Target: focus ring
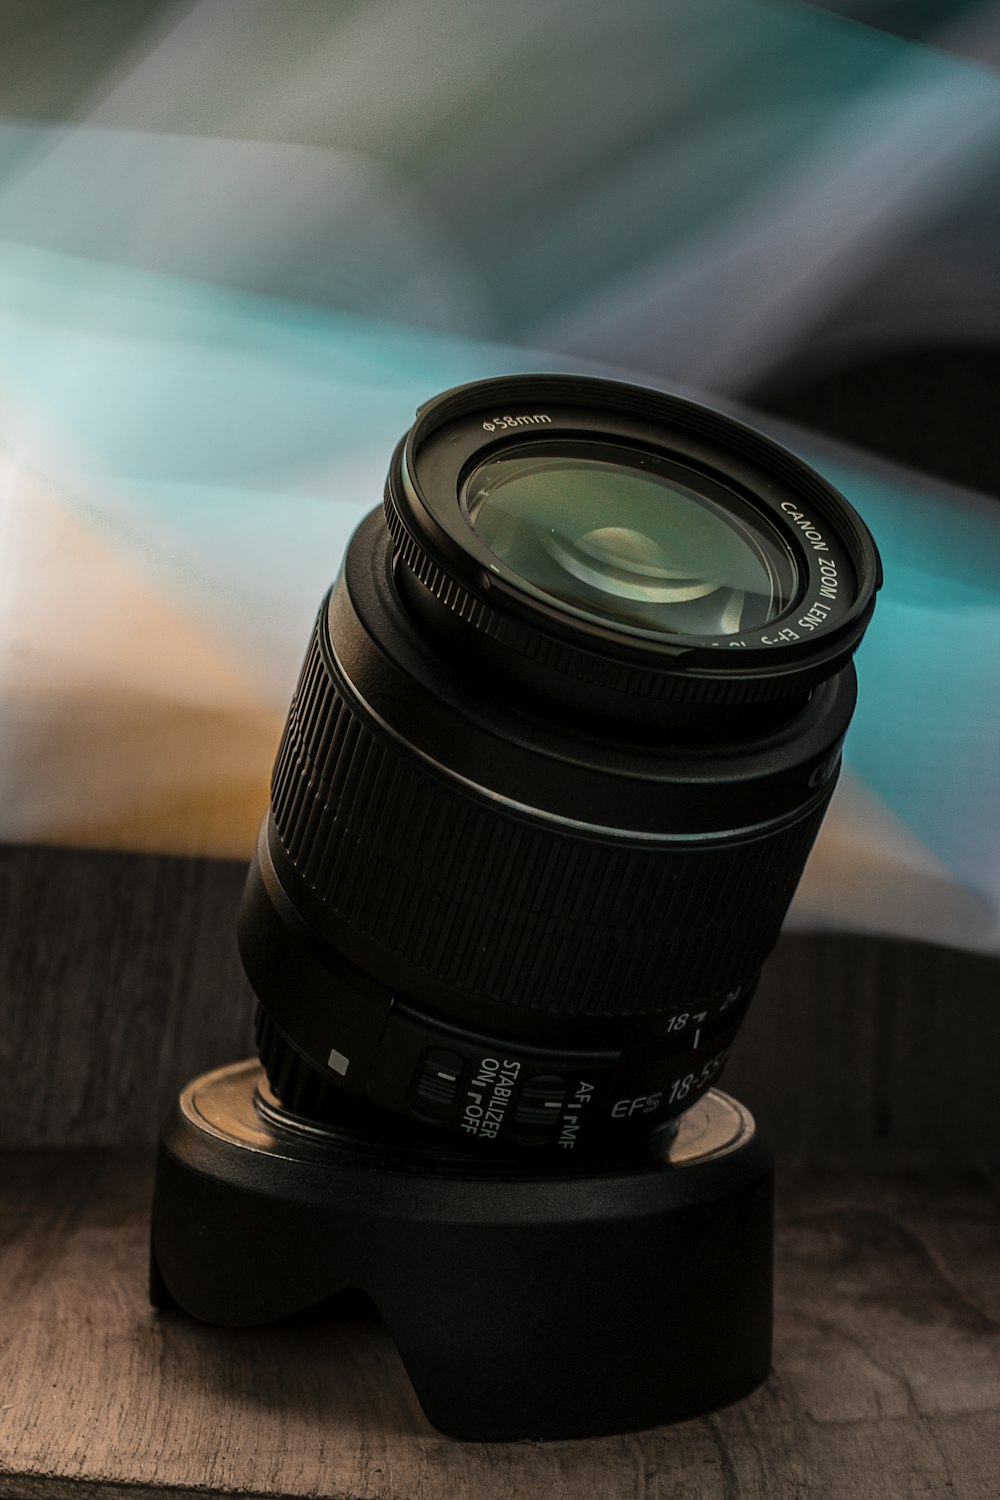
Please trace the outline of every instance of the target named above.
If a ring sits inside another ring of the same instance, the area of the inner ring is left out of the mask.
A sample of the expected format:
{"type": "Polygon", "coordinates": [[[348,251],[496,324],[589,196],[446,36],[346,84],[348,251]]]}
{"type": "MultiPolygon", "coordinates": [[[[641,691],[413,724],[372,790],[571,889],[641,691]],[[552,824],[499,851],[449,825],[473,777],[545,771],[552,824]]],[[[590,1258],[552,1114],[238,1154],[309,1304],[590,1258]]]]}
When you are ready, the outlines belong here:
{"type": "Polygon", "coordinates": [[[447,986],[506,1004],[553,1014],[605,1016],[661,1013],[737,986],[758,969],[771,949],[826,806],[813,806],[801,822],[745,843],[716,847],[636,847],[536,823],[498,802],[481,799],[397,749],[340,681],[325,644],[326,610],[321,611],[291,708],[271,785],[276,832],[294,869],[332,916],[372,943],[372,955],[382,953],[447,986]]]}

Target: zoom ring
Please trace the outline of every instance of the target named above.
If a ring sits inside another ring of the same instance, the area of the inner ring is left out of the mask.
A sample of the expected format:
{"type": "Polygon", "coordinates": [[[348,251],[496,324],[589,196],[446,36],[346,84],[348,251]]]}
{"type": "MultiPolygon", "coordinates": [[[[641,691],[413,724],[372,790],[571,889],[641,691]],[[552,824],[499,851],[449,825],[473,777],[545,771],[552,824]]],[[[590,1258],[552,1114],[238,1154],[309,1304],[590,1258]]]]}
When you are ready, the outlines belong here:
{"type": "Polygon", "coordinates": [[[326,1080],[321,1072],[302,1058],[289,1044],[274,1024],[263,1005],[258,1003],[255,1015],[255,1038],[258,1055],[272,1090],[289,1112],[306,1118],[325,1119],[336,1114],[338,1108],[343,1109],[343,1092],[334,1084],[326,1080]]]}
{"type": "Polygon", "coordinates": [[[741,845],[655,848],[613,842],[535,823],[501,803],[481,800],[396,748],[341,685],[324,646],[326,611],[320,613],[290,712],[271,783],[275,827],[293,868],[335,919],[432,980],[506,1004],[552,1014],[604,1017],[667,1013],[699,997],[722,996],[758,969],[772,947],[826,806],[814,807],[800,822],[741,845]]]}

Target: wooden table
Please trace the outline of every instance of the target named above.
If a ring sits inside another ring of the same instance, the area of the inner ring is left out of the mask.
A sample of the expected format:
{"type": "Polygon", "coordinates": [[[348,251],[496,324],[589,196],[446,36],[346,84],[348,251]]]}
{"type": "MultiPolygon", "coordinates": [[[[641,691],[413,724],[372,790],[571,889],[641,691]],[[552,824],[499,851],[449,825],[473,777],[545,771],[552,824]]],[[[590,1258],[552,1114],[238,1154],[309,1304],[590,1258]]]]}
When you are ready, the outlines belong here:
{"type": "Polygon", "coordinates": [[[0,1157],[0,1496],[26,1500],[143,1500],[155,1496],[342,1497],[346,1500],[573,1499],[591,1495],[692,1500],[791,1500],[939,1496],[959,1500],[995,1500],[1000,1493],[1000,1207],[988,1173],[905,1168],[787,1166],[779,1180],[775,1370],[763,1388],[737,1406],[693,1422],[611,1439],[543,1444],[460,1444],[438,1435],[424,1420],[387,1333],[358,1309],[345,1319],[303,1319],[282,1327],[238,1332],[213,1330],[178,1314],[156,1315],[146,1303],[145,1280],[151,1165],[149,1156],[85,1150],[8,1152],[0,1157]]]}

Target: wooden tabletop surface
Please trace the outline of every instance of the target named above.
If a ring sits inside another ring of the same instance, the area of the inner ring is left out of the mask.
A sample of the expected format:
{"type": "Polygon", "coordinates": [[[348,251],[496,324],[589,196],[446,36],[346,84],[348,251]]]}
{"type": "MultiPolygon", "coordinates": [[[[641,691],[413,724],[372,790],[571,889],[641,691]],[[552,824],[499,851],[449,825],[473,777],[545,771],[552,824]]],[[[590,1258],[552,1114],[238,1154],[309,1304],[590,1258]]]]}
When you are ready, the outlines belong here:
{"type": "Polygon", "coordinates": [[[788,1167],[779,1178],[774,1374],[758,1392],[733,1408],[685,1424],[609,1439],[541,1444],[463,1444],[441,1437],[423,1419],[390,1339],[374,1320],[303,1320],[278,1328],[225,1332],[150,1310],[144,1294],[151,1159],[112,1152],[25,1151],[0,1155],[0,1495],[18,1500],[145,1500],[152,1496],[336,1497],[340,1500],[439,1500],[470,1496],[493,1500],[575,1500],[592,1495],[685,1500],[758,1500],[758,1496],[842,1500],[939,1496],[957,1500],[995,1500],[1000,1491],[1000,1215],[995,1188],[985,1173],[788,1167]]]}

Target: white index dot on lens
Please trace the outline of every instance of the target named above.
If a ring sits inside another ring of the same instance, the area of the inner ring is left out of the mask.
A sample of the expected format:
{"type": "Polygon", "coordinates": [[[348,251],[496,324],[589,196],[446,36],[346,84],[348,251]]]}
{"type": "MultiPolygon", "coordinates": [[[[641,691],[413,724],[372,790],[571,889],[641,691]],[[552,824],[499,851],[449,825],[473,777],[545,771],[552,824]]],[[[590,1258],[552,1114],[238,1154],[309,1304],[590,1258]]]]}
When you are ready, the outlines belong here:
{"type": "Polygon", "coordinates": [[[341,1075],[346,1075],[349,1065],[349,1058],[336,1049],[331,1049],[328,1059],[328,1066],[334,1071],[341,1075]]]}

